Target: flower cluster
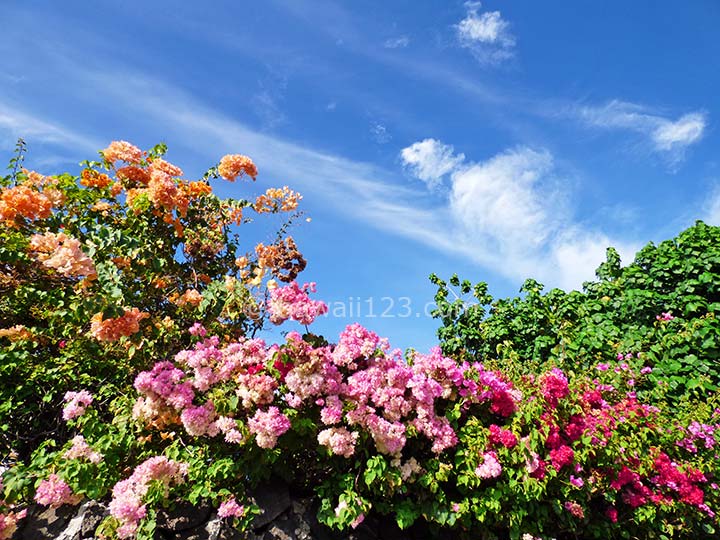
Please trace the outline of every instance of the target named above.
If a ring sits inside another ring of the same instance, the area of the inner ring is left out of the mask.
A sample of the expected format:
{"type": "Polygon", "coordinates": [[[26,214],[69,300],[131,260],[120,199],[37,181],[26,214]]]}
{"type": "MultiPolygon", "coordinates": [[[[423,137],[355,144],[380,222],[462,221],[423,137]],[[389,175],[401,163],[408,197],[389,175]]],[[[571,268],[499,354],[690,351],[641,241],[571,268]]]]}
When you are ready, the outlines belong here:
{"type": "Polygon", "coordinates": [[[279,437],[290,429],[291,424],[287,417],[281,413],[277,407],[273,406],[266,411],[257,410],[254,416],[248,420],[249,431],[255,435],[257,444],[260,448],[274,448],[279,437]]]}
{"type": "Polygon", "coordinates": [[[67,421],[82,416],[85,412],[86,408],[93,403],[93,397],[87,390],[82,390],[78,392],[68,391],[63,398],[66,404],[63,410],[63,419],[67,421]]]}
{"type": "MultiPolygon", "coordinates": [[[[9,504],[4,500],[0,499],[0,540],[10,540],[14,535],[17,528],[18,522],[26,517],[27,511],[28,510],[24,509],[17,511],[15,505],[9,504]]],[[[0,493],[3,493],[4,489],[2,481],[0,481],[0,493]]]]}
{"type": "Polygon", "coordinates": [[[56,508],[65,504],[74,505],[78,504],[81,500],[81,496],[75,495],[70,488],[67,483],[56,474],[52,473],[45,479],[41,481],[36,490],[34,500],[39,504],[56,508]]]}
{"type": "Polygon", "coordinates": [[[71,442],[71,447],[62,455],[67,459],[85,459],[94,464],[100,463],[103,459],[103,454],[93,450],[82,435],[76,435],[71,442]]]}
{"type": "Polygon", "coordinates": [[[497,478],[502,472],[502,467],[498,460],[495,452],[489,451],[491,452],[486,452],[481,455],[482,462],[475,470],[475,474],[482,479],[488,479],[497,478]]]}
{"type": "Polygon", "coordinates": [[[306,266],[306,262],[302,255],[299,251],[292,237],[288,237],[269,246],[259,243],[255,249],[258,260],[258,265],[260,270],[268,269],[282,282],[290,283],[296,278],[298,274],[304,270],[306,266]]]}
{"type": "Polygon", "coordinates": [[[129,164],[140,164],[143,160],[145,156],[145,153],[135,146],[128,142],[124,141],[113,141],[107,148],[101,151],[101,153],[106,161],[112,164],[118,161],[122,161],[129,164]]]}
{"type": "Polygon", "coordinates": [[[300,194],[291,190],[286,185],[282,188],[268,188],[265,193],[258,196],[253,206],[254,210],[258,213],[281,212],[290,212],[296,210],[302,197],[300,194]]]}
{"type": "Polygon", "coordinates": [[[30,220],[49,218],[53,205],[52,200],[45,194],[29,186],[21,184],[16,186],[4,189],[0,191],[0,221],[13,222],[19,217],[30,220]]]}
{"type": "Polygon", "coordinates": [[[222,502],[219,507],[217,513],[218,517],[222,518],[241,517],[245,514],[244,506],[238,504],[234,497],[227,500],[222,502]]]}
{"type": "Polygon", "coordinates": [[[271,291],[268,303],[268,310],[270,314],[270,319],[272,323],[279,324],[289,319],[294,320],[302,324],[307,325],[313,322],[315,318],[326,313],[328,309],[324,302],[310,299],[308,292],[315,292],[315,283],[310,283],[299,287],[296,282],[292,282],[291,284],[285,287],[279,287],[271,291]]]}
{"type": "Polygon", "coordinates": [[[247,156],[236,154],[226,155],[221,159],[218,169],[220,176],[229,181],[235,181],[239,175],[241,177],[244,175],[250,176],[254,181],[257,176],[258,172],[256,167],[252,160],[247,156]]]}
{"type": "Polygon", "coordinates": [[[119,521],[120,525],[117,530],[117,534],[120,539],[130,538],[134,536],[139,523],[146,515],[147,510],[143,500],[152,481],[162,485],[166,498],[169,494],[170,486],[182,484],[187,473],[187,465],[170,460],[163,456],[156,456],[145,461],[136,468],[130,477],[117,483],[114,487],[109,507],[111,515],[119,521]]]}
{"type": "Polygon", "coordinates": [[[64,233],[46,233],[42,235],[37,234],[32,237],[30,243],[30,248],[38,261],[42,262],[43,266],[56,270],[60,274],[67,277],[88,276],[96,276],[96,271],[93,262],[81,249],[79,240],[68,236],[64,233]]]}
{"type": "Polygon", "coordinates": [[[150,315],[142,311],[141,313],[138,308],[126,309],[121,317],[104,319],[102,313],[98,313],[93,316],[91,320],[91,325],[90,334],[99,341],[113,342],[118,340],[122,337],[126,337],[136,333],[140,330],[139,323],[150,315]]]}
{"type": "Polygon", "coordinates": [[[84,169],[81,173],[81,177],[80,184],[86,187],[90,187],[102,189],[110,186],[114,183],[107,174],[101,173],[93,169],[84,169]]]}

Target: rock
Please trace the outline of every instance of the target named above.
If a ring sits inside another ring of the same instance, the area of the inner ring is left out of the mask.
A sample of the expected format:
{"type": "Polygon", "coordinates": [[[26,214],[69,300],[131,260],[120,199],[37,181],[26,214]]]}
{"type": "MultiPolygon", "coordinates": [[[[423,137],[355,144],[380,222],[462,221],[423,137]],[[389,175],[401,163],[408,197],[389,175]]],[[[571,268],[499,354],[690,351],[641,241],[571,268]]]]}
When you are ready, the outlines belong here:
{"type": "Polygon", "coordinates": [[[243,536],[235,529],[224,520],[220,518],[215,517],[209,521],[204,528],[205,535],[201,538],[208,540],[247,540],[253,537],[249,535],[243,536]]]}
{"type": "Polygon", "coordinates": [[[258,506],[263,512],[259,515],[255,516],[251,526],[253,530],[259,529],[269,524],[281,514],[291,507],[291,501],[287,484],[279,480],[274,480],[264,484],[260,485],[253,491],[252,496],[258,506]]]}
{"type": "Polygon", "coordinates": [[[77,507],[66,505],[60,507],[56,509],[37,505],[33,505],[28,510],[26,518],[21,521],[19,529],[16,533],[15,537],[24,540],[54,540],[59,538],[77,512],[77,507]]]}
{"type": "Polygon", "coordinates": [[[87,501],[80,533],[80,540],[90,540],[95,538],[95,532],[103,519],[110,513],[107,506],[95,501],[87,501]]]}
{"type": "Polygon", "coordinates": [[[170,509],[162,509],[158,512],[157,519],[157,528],[163,531],[174,533],[183,531],[197,527],[207,522],[210,515],[211,508],[207,505],[196,506],[184,501],[176,504],[174,508],[170,509]]]}

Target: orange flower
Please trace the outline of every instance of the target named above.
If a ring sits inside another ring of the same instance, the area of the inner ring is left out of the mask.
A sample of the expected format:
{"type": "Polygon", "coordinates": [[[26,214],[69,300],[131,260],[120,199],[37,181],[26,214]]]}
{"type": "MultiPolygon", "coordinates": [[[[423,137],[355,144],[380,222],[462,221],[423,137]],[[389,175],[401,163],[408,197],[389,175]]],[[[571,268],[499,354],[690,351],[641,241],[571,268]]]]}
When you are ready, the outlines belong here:
{"type": "Polygon", "coordinates": [[[76,239],[68,236],[64,233],[47,233],[43,235],[33,235],[30,242],[30,248],[35,252],[34,257],[46,267],[54,269],[60,274],[68,277],[87,276],[95,276],[96,272],[93,262],[80,248],[80,242],[76,239]]]}
{"type": "Polygon", "coordinates": [[[200,181],[194,181],[188,183],[183,186],[185,193],[192,199],[197,198],[204,195],[208,195],[212,192],[212,188],[206,182],[200,181]]]}
{"type": "Polygon", "coordinates": [[[0,192],[0,220],[10,221],[15,219],[19,216],[32,220],[40,218],[46,218],[50,216],[52,207],[52,202],[46,195],[26,185],[18,185],[13,187],[5,189],[0,192]]]}
{"type": "Polygon", "coordinates": [[[4,328],[0,329],[0,337],[7,337],[11,341],[24,340],[28,340],[32,338],[32,333],[23,325],[16,325],[9,328],[4,328]]]}
{"type": "Polygon", "coordinates": [[[34,186],[42,186],[47,182],[47,177],[39,173],[34,171],[30,171],[26,169],[22,169],[23,173],[27,176],[27,183],[34,186]]]}
{"type": "Polygon", "coordinates": [[[157,207],[161,206],[170,210],[175,206],[175,198],[178,192],[177,185],[170,176],[160,171],[154,171],[151,175],[151,179],[148,188],[148,197],[157,207]]]}
{"type": "Polygon", "coordinates": [[[194,289],[188,289],[174,302],[179,306],[184,306],[189,305],[193,307],[197,307],[201,303],[202,299],[202,295],[198,291],[194,289]]]}
{"type": "Polygon", "coordinates": [[[258,173],[256,166],[249,157],[238,154],[224,156],[221,160],[218,169],[220,176],[230,181],[235,181],[237,177],[247,173],[254,181],[258,173]]]}
{"type": "Polygon", "coordinates": [[[84,169],[81,174],[80,184],[87,187],[104,188],[112,184],[111,178],[107,175],[92,169],[84,169]]]}
{"type": "Polygon", "coordinates": [[[183,175],[183,171],[178,167],[166,161],[161,158],[155,158],[150,164],[149,168],[151,173],[157,171],[162,172],[172,177],[178,177],[183,175]]]}
{"type": "Polygon", "coordinates": [[[143,168],[135,166],[125,166],[117,169],[116,174],[118,179],[123,180],[127,180],[145,185],[149,184],[150,178],[150,174],[143,168]]]}
{"type": "Polygon", "coordinates": [[[259,213],[274,212],[282,211],[285,212],[293,211],[297,209],[299,202],[302,198],[300,194],[291,190],[286,185],[282,189],[278,188],[270,188],[263,194],[257,197],[253,208],[259,213]]]}
{"type": "Polygon", "coordinates": [[[122,161],[133,164],[139,164],[143,159],[145,154],[140,149],[128,142],[124,141],[113,141],[106,149],[101,152],[106,161],[114,164],[117,161],[122,161]]]}
{"type": "Polygon", "coordinates": [[[124,314],[118,318],[103,319],[103,315],[101,312],[94,315],[91,320],[91,325],[90,334],[99,341],[113,342],[125,336],[129,336],[140,331],[139,322],[144,319],[149,317],[149,314],[139,311],[137,307],[130,309],[125,309],[124,314]]]}

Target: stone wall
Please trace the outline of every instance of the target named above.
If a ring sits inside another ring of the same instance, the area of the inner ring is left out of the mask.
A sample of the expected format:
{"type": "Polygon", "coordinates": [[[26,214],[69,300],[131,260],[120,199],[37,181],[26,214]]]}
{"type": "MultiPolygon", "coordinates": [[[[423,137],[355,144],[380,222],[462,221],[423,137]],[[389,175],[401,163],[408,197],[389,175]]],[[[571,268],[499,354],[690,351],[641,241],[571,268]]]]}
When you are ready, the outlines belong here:
{"type": "MultiPolygon", "coordinates": [[[[310,498],[292,497],[287,486],[278,481],[260,487],[255,491],[253,499],[263,512],[254,519],[250,532],[240,533],[232,528],[226,521],[218,518],[214,509],[207,506],[194,507],[186,503],[180,504],[171,510],[159,512],[155,540],[426,540],[433,537],[429,531],[418,526],[406,531],[401,531],[392,519],[370,515],[356,530],[340,532],[333,531],[319,523],[316,518],[317,507],[310,498]]],[[[62,507],[56,510],[38,506],[31,507],[26,518],[21,522],[13,540],[90,540],[95,538],[95,531],[102,520],[108,513],[107,504],[94,501],[88,501],[76,507],[62,507]]],[[[449,534],[441,538],[451,539],[457,537],[449,534]]]]}

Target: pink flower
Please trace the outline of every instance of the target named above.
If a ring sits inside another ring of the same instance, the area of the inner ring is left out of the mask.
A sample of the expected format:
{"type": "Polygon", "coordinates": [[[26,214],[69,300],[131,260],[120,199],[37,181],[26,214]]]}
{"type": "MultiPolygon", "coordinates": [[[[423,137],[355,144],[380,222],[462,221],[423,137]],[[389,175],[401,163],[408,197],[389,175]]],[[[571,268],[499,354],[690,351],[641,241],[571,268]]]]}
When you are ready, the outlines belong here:
{"type": "Polygon", "coordinates": [[[199,337],[205,337],[207,333],[207,331],[201,323],[197,322],[190,327],[189,332],[191,335],[199,337]]]}
{"type": "Polygon", "coordinates": [[[377,334],[366,329],[358,323],[354,324],[348,325],[340,335],[339,340],[333,351],[332,356],[334,363],[339,366],[347,366],[351,369],[356,369],[357,365],[354,362],[359,359],[371,357],[379,348],[387,349],[387,341],[379,338],[377,334]]]}
{"type": "Polygon", "coordinates": [[[64,397],[64,401],[67,403],[63,410],[63,419],[67,421],[83,415],[86,409],[93,401],[92,395],[87,390],[82,390],[78,392],[67,391],[64,397]]]}
{"type": "Polygon", "coordinates": [[[351,528],[355,529],[356,528],[362,523],[365,517],[364,513],[360,513],[350,524],[351,528]]]}
{"type": "Polygon", "coordinates": [[[67,504],[74,505],[79,503],[81,499],[79,495],[74,495],[70,487],[58,475],[53,473],[39,484],[33,499],[39,504],[56,508],[62,505],[67,504]]]}
{"type": "Polygon", "coordinates": [[[238,504],[233,496],[231,498],[221,503],[218,509],[217,513],[218,517],[222,518],[237,517],[242,517],[245,512],[244,506],[238,504]]]}
{"type": "Polygon", "coordinates": [[[259,447],[268,449],[274,448],[277,443],[277,439],[283,434],[290,429],[291,424],[287,417],[281,413],[277,407],[273,406],[266,411],[257,410],[254,416],[248,420],[248,425],[250,432],[256,435],[256,442],[259,447]]]}
{"type": "Polygon", "coordinates": [[[584,518],[584,511],[582,507],[577,502],[571,501],[566,501],[564,504],[564,508],[570,512],[574,516],[580,519],[584,518]]]}
{"type": "Polygon", "coordinates": [[[605,514],[610,520],[612,523],[616,523],[618,520],[618,512],[616,508],[611,506],[606,509],[605,514]]]}
{"type": "Polygon", "coordinates": [[[323,302],[309,299],[308,292],[315,292],[315,283],[310,283],[299,287],[297,283],[293,281],[290,285],[273,289],[270,294],[270,298],[268,302],[268,310],[270,314],[270,321],[275,324],[280,324],[286,320],[291,319],[305,325],[311,324],[318,316],[327,313],[328,309],[327,305],[323,302]]]}
{"type": "Polygon", "coordinates": [[[72,440],[72,446],[62,455],[67,459],[79,459],[84,458],[94,464],[100,463],[103,459],[103,455],[100,453],[93,450],[87,443],[82,435],[77,435],[72,440]]]}
{"type": "Polygon", "coordinates": [[[656,318],[657,320],[665,322],[666,321],[670,321],[674,319],[675,317],[669,312],[664,312],[660,315],[657,315],[656,318]]]}
{"type": "Polygon", "coordinates": [[[215,413],[214,405],[212,401],[208,401],[202,406],[197,406],[189,405],[181,412],[181,420],[184,427],[188,434],[197,437],[205,435],[212,437],[218,434],[219,429],[215,423],[217,417],[215,413]]]}
{"type": "Polygon", "coordinates": [[[559,399],[566,397],[569,393],[568,382],[563,372],[557,368],[553,368],[551,371],[544,374],[541,379],[541,391],[544,398],[551,407],[556,407],[559,399]]]}
{"type": "Polygon", "coordinates": [[[333,454],[342,456],[348,458],[354,454],[355,449],[355,445],[359,436],[357,431],[351,432],[342,426],[338,428],[329,428],[320,432],[317,437],[319,444],[325,446],[331,450],[333,454]]]}
{"type": "MultiPolygon", "coordinates": [[[[603,372],[608,370],[609,369],[609,365],[606,363],[601,363],[596,366],[597,371],[598,370],[603,372]]],[[[618,356],[618,357],[620,360],[622,356],[623,355],[619,353],[618,356]]]]}
{"type": "Polygon", "coordinates": [[[135,534],[139,523],[146,515],[147,511],[143,499],[148,491],[150,483],[154,481],[160,484],[164,489],[166,498],[169,493],[170,486],[183,483],[188,470],[188,465],[168,459],[164,456],[156,456],[146,460],[135,469],[130,477],[117,483],[113,488],[112,499],[109,504],[110,514],[119,521],[120,525],[117,530],[117,534],[120,539],[132,538],[135,534]]]}
{"type": "Polygon", "coordinates": [[[18,512],[8,511],[5,513],[0,513],[0,540],[10,540],[14,535],[17,529],[17,522],[25,518],[27,513],[26,508],[18,512]]]}
{"type": "Polygon", "coordinates": [[[489,442],[495,445],[500,444],[509,449],[517,445],[517,438],[511,431],[503,429],[493,423],[489,428],[490,433],[489,442]]]}
{"type": "Polygon", "coordinates": [[[563,445],[559,447],[550,451],[549,455],[551,463],[556,471],[560,471],[564,467],[571,464],[574,458],[574,452],[568,445],[563,445]]]}
{"type": "Polygon", "coordinates": [[[584,481],[583,479],[579,477],[575,477],[574,475],[570,475],[570,476],[569,480],[572,485],[578,488],[582,488],[584,485],[584,481]]]}
{"type": "Polygon", "coordinates": [[[482,479],[496,478],[502,473],[502,467],[498,460],[495,452],[491,451],[480,454],[483,461],[475,470],[475,474],[482,479]]]}

